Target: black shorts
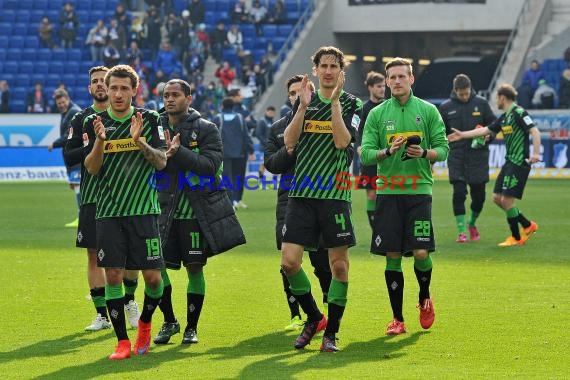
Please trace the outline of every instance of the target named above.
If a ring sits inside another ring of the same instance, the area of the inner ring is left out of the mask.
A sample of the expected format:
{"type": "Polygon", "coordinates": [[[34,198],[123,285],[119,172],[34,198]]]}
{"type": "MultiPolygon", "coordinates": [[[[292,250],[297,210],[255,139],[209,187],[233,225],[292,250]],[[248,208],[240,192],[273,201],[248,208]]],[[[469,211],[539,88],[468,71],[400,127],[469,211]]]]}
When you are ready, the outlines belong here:
{"type": "Polygon", "coordinates": [[[508,161],[503,165],[495,183],[494,193],[521,199],[523,194],[524,190],[531,168],[529,165],[524,165],[520,166],[508,161]]]}
{"type": "Polygon", "coordinates": [[[285,220],[282,230],[282,242],[292,243],[301,245],[307,248],[315,248],[319,245],[319,237],[322,237],[322,247],[327,249],[344,246],[354,246],[356,242],[353,227],[351,220],[351,206],[349,202],[338,200],[333,200],[302,198],[289,198],[285,220]]]}
{"type": "Polygon", "coordinates": [[[205,265],[207,261],[207,256],[205,252],[205,240],[203,235],[200,230],[198,223],[196,219],[173,219],[166,244],[163,251],[165,264],[166,268],[179,270],[181,267],[181,263],[185,266],[196,263],[205,265]]]}
{"type": "Polygon", "coordinates": [[[97,237],[97,258],[98,266],[108,268],[122,268],[130,270],[160,269],[164,267],[157,215],[143,215],[141,216],[115,217],[97,219],[96,223],[97,237]]]}
{"type": "Polygon", "coordinates": [[[387,252],[398,252],[405,256],[412,256],[414,249],[425,249],[432,253],[435,249],[435,242],[431,217],[432,205],[432,195],[378,195],[374,215],[374,226],[371,244],[371,252],[385,256],[387,252]]]}
{"type": "Polygon", "coordinates": [[[79,220],[76,238],[76,247],[84,248],[88,248],[94,249],[97,247],[96,226],[96,221],[95,217],[96,211],[96,206],[93,202],[93,204],[86,204],[81,206],[79,212],[79,220]]]}
{"type": "Polygon", "coordinates": [[[377,174],[377,166],[375,165],[370,165],[364,166],[365,165],[361,166],[361,176],[363,176],[366,180],[366,182],[363,180],[359,186],[359,188],[363,188],[369,190],[375,190],[373,186],[372,180],[377,174]]]}

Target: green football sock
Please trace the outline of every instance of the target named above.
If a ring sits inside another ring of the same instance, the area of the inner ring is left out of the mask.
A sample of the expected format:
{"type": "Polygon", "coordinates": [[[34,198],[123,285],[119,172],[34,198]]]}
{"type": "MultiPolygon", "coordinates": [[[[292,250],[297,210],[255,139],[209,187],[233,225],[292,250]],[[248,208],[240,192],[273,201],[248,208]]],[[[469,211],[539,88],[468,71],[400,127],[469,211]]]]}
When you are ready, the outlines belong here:
{"type": "Polygon", "coordinates": [[[203,270],[197,273],[192,273],[188,272],[188,282],[187,293],[191,293],[195,294],[204,295],[205,293],[205,285],[206,287],[205,280],[203,270]]]}
{"type": "Polygon", "coordinates": [[[479,213],[472,211],[472,212],[469,219],[469,226],[475,226],[476,221],[480,213],[479,213]]]}
{"type": "Polygon", "coordinates": [[[328,294],[328,304],[333,303],[337,305],[345,307],[347,302],[348,282],[342,282],[338,280],[333,278],[331,282],[328,294]]]}
{"type": "Polygon", "coordinates": [[[292,295],[300,295],[308,293],[311,291],[311,286],[310,281],[302,267],[299,272],[292,276],[288,277],[289,282],[292,295]]]}
{"type": "Polygon", "coordinates": [[[466,233],[465,219],[465,215],[457,215],[455,216],[458,232],[461,233],[466,233]]]}

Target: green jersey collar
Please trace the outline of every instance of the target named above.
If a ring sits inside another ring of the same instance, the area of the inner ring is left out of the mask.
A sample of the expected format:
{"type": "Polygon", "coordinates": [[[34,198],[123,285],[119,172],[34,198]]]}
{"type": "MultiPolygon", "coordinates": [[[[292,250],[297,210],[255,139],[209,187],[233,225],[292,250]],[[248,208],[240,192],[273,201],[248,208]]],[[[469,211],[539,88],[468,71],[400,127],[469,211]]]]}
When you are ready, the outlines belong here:
{"type": "Polygon", "coordinates": [[[126,121],[131,118],[134,112],[134,108],[132,105],[128,114],[122,118],[117,117],[113,114],[111,106],[110,105],[107,109],[107,111],[110,117],[114,120],[122,123],[126,121]]]}
{"type": "Polygon", "coordinates": [[[104,111],[106,109],[101,109],[97,108],[95,104],[92,104],[91,107],[96,113],[99,113],[104,111]]]}
{"type": "MultiPolygon", "coordinates": [[[[320,89],[316,91],[316,92],[319,98],[322,102],[327,104],[331,103],[331,100],[327,98],[324,97],[321,93],[320,89]]],[[[340,98],[344,92],[344,90],[341,90],[341,93],[339,97],[340,98]]]]}

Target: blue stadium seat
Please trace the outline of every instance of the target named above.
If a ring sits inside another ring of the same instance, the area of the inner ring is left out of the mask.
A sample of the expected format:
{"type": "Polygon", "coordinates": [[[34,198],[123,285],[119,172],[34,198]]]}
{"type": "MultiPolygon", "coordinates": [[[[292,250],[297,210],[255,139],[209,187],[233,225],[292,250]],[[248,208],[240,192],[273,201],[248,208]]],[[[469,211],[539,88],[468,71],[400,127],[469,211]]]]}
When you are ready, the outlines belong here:
{"type": "Polygon", "coordinates": [[[11,95],[13,99],[20,99],[24,101],[26,101],[29,90],[28,88],[21,86],[20,86],[18,82],[18,87],[15,87],[11,90],[12,94],[13,95],[11,95]]]}
{"type": "Polygon", "coordinates": [[[8,61],[3,63],[3,71],[4,73],[13,74],[17,74],[18,72],[18,63],[13,61],[8,61]]]}
{"type": "Polygon", "coordinates": [[[282,25],[278,25],[278,34],[282,37],[288,37],[291,33],[293,29],[293,25],[289,24],[280,24],[282,25]]]}
{"type": "Polygon", "coordinates": [[[7,9],[5,9],[0,12],[0,22],[16,23],[16,12],[13,10],[7,9]]]}
{"type": "MultiPolygon", "coordinates": [[[[35,73],[30,76],[29,76],[31,84],[31,86],[33,86],[37,83],[45,84],[45,78],[47,74],[35,73]]],[[[47,66],[46,69],[47,71],[47,66]]]]}
{"type": "Polygon", "coordinates": [[[47,75],[48,73],[49,67],[49,63],[47,62],[37,62],[34,66],[34,73],[36,74],[40,74],[47,75]]]}
{"type": "Polygon", "coordinates": [[[19,62],[19,68],[18,70],[20,74],[23,74],[30,75],[34,73],[34,65],[33,61],[21,61],[23,62],[19,62]]]}
{"type": "Polygon", "coordinates": [[[10,103],[10,112],[13,113],[26,113],[26,101],[24,100],[16,99],[12,99],[10,103]]]}
{"type": "Polygon", "coordinates": [[[264,25],[263,26],[263,34],[265,38],[271,39],[277,36],[277,26],[275,25],[270,24],[266,24],[264,25]]]}
{"type": "Polygon", "coordinates": [[[286,12],[298,11],[298,1],[296,0],[284,0],[284,3],[286,12]]]}
{"type": "Polygon", "coordinates": [[[204,22],[209,25],[213,25],[213,24],[217,23],[218,19],[216,12],[206,11],[205,13],[204,22]]]}
{"type": "Polygon", "coordinates": [[[7,36],[12,34],[12,27],[10,23],[6,22],[0,22],[0,36],[7,36]]]}
{"type": "Polygon", "coordinates": [[[65,63],[65,61],[58,61],[54,59],[49,63],[48,72],[50,74],[56,74],[60,76],[63,74],[64,67],[65,63]]]}
{"type": "Polygon", "coordinates": [[[76,0],[75,3],[75,8],[78,10],[86,11],[90,11],[92,8],[92,4],[94,4],[93,6],[97,7],[100,2],[96,2],[89,0],[76,0]]]}
{"type": "Polygon", "coordinates": [[[50,1],[48,0],[47,5],[47,9],[50,10],[55,10],[60,11],[63,5],[61,1],[50,1]]]}
{"type": "Polygon", "coordinates": [[[278,52],[283,46],[286,40],[286,38],[282,37],[277,37],[272,40],[273,51],[276,52],[278,52]]]}
{"type": "Polygon", "coordinates": [[[24,61],[35,61],[37,57],[37,49],[30,48],[26,48],[22,50],[21,51],[21,59],[24,61]]]}
{"type": "MultiPolygon", "coordinates": [[[[10,74],[4,73],[0,75],[2,75],[2,79],[6,80],[11,88],[13,86],[18,84],[17,74],[10,74]]],[[[1,69],[0,71],[1,73],[1,69]]]]}
{"type": "Polygon", "coordinates": [[[35,25],[35,24],[39,24],[41,20],[45,14],[45,10],[39,9],[39,10],[34,7],[34,10],[31,11],[30,18],[30,23],[35,25]]]}
{"type": "MultiPolygon", "coordinates": [[[[80,78],[75,74],[64,74],[60,77],[62,82],[66,84],[69,87],[76,86],[76,84],[81,84],[81,81],[82,77],[80,78]]],[[[84,85],[87,86],[88,82],[87,76],[85,76],[84,85]]]]}
{"type": "Polygon", "coordinates": [[[255,63],[260,63],[262,58],[266,53],[266,49],[254,49],[253,52],[255,63]]]}
{"type": "Polygon", "coordinates": [[[222,11],[229,12],[230,8],[230,5],[234,3],[229,0],[216,0],[216,10],[218,11],[222,11]]]}
{"type": "Polygon", "coordinates": [[[3,3],[4,3],[3,8],[5,10],[17,10],[19,1],[17,0],[4,0],[3,3]]]}
{"type": "Polygon", "coordinates": [[[28,32],[28,23],[14,23],[12,27],[11,35],[27,36],[28,32]]]}
{"type": "Polygon", "coordinates": [[[76,10],[76,13],[79,20],[80,24],[84,23],[88,23],[90,19],[89,12],[88,10],[76,10]]]}
{"type": "Polygon", "coordinates": [[[0,49],[0,62],[2,62],[6,60],[7,53],[6,49],[0,49]]]}
{"type": "Polygon", "coordinates": [[[28,10],[21,10],[17,11],[15,19],[16,22],[29,23],[30,21],[30,11],[28,10]]]}
{"type": "Polygon", "coordinates": [[[174,0],[173,3],[173,7],[177,15],[180,15],[183,10],[188,9],[188,2],[185,0],[174,0]]]}
{"type": "Polygon", "coordinates": [[[225,11],[218,11],[217,13],[216,22],[221,21],[227,24],[231,22],[231,17],[229,12],[225,11]]]}
{"type": "Polygon", "coordinates": [[[216,2],[214,1],[203,1],[202,3],[204,7],[205,11],[215,11],[216,9],[216,2]]]}
{"type": "Polygon", "coordinates": [[[104,20],[105,23],[108,23],[110,16],[108,17],[106,17],[107,12],[100,10],[95,10],[91,11],[91,20],[93,20],[93,25],[90,25],[92,28],[99,19],[104,20]]]}
{"type": "Polygon", "coordinates": [[[65,61],[67,58],[67,50],[62,48],[58,48],[56,49],[52,49],[51,54],[51,60],[65,61]]]}
{"type": "Polygon", "coordinates": [[[223,49],[222,54],[222,59],[223,61],[227,61],[231,64],[230,65],[235,67],[238,62],[238,58],[235,49],[231,48],[226,48],[228,49],[223,49]]]}
{"type": "Polygon", "coordinates": [[[57,87],[62,79],[62,78],[60,75],[56,74],[48,74],[45,79],[45,84],[48,86],[52,86],[57,87]]]}
{"type": "Polygon", "coordinates": [[[14,48],[20,48],[20,49],[24,47],[24,37],[22,36],[11,36],[13,37],[9,38],[9,47],[14,48]]]}
{"type": "Polygon", "coordinates": [[[35,5],[33,0],[19,0],[18,3],[18,9],[23,10],[29,10],[34,9],[34,5],[35,5]]]}
{"type": "Polygon", "coordinates": [[[289,23],[296,23],[300,18],[301,13],[298,11],[287,11],[286,14],[286,18],[289,23]]]}
{"type": "Polygon", "coordinates": [[[39,48],[40,45],[38,36],[27,36],[24,41],[24,47],[27,48],[39,48]]]}
{"type": "Polygon", "coordinates": [[[59,10],[48,9],[45,13],[49,20],[56,25],[58,25],[59,14],[59,10]]]}
{"type": "MultiPolygon", "coordinates": [[[[66,58],[68,62],[72,64],[75,63],[79,63],[82,59],[82,50],[80,49],[67,49],[67,56],[66,58]]],[[[90,52],[88,55],[89,59],[90,57],[90,52]]]]}
{"type": "Polygon", "coordinates": [[[255,41],[255,45],[254,49],[265,49],[266,51],[268,42],[267,38],[263,37],[257,37],[255,41]]]}
{"type": "Polygon", "coordinates": [[[31,76],[29,75],[24,75],[18,74],[15,79],[15,84],[20,87],[27,89],[29,89],[32,84],[31,81],[31,76]]]}
{"type": "Polygon", "coordinates": [[[9,48],[11,49],[7,49],[7,59],[11,61],[15,61],[16,62],[21,60],[22,58],[22,49],[16,48],[9,48]]]}
{"type": "Polygon", "coordinates": [[[57,3],[57,1],[51,0],[34,0],[33,3],[33,8],[34,10],[38,10],[44,12],[45,12],[46,9],[48,9],[48,3],[51,2],[57,3]]]}
{"type": "Polygon", "coordinates": [[[9,44],[9,37],[4,35],[0,35],[0,49],[3,50],[8,48],[9,44]]]}
{"type": "Polygon", "coordinates": [[[37,61],[42,62],[47,62],[51,60],[51,57],[52,53],[51,49],[45,48],[39,48],[41,49],[37,49],[37,61]]]}

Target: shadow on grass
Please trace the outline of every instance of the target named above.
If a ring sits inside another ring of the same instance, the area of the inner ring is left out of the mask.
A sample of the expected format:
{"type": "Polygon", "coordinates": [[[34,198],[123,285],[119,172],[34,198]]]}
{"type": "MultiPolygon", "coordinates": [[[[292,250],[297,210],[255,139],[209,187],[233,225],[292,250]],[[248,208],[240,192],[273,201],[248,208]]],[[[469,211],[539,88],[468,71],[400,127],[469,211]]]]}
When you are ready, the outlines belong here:
{"type": "MultiPolygon", "coordinates": [[[[153,346],[148,354],[142,356],[138,356],[131,353],[131,359],[115,361],[105,357],[93,362],[79,365],[71,363],[69,367],[62,368],[51,373],[43,374],[34,378],[38,380],[49,379],[91,379],[101,377],[107,375],[111,375],[117,378],[134,377],[134,373],[153,369],[166,362],[173,362],[179,360],[188,360],[204,354],[184,351],[188,346],[176,345],[173,349],[161,351],[153,351],[153,346]]],[[[112,352],[110,346],[109,354],[112,352]]]]}
{"type": "Polygon", "coordinates": [[[372,340],[363,342],[353,342],[344,347],[340,346],[342,351],[338,353],[322,353],[318,350],[320,346],[321,335],[314,338],[311,345],[305,350],[295,350],[292,346],[296,336],[285,336],[281,331],[255,337],[242,341],[231,347],[221,347],[210,350],[206,354],[218,355],[213,360],[229,360],[246,356],[270,356],[260,361],[256,361],[243,368],[238,377],[245,379],[257,378],[290,379],[296,378],[304,372],[314,370],[329,370],[360,362],[376,362],[394,359],[405,355],[404,347],[417,343],[419,338],[429,332],[422,331],[404,336],[382,336],[372,340]],[[297,356],[302,356],[307,359],[299,362],[297,356]]]}
{"type": "Polygon", "coordinates": [[[0,352],[0,362],[5,363],[32,358],[49,357],[70,354],[80,349],[84,346],[92,343],[109,339],[109,334],[99,334],[95,335],[83,332],[72,334],[55,339],[47,340],[41,340],[33,344],[21,347],[12,351],[0,352]]]}

